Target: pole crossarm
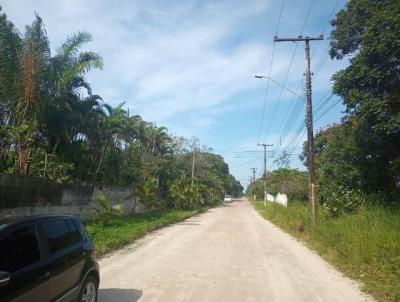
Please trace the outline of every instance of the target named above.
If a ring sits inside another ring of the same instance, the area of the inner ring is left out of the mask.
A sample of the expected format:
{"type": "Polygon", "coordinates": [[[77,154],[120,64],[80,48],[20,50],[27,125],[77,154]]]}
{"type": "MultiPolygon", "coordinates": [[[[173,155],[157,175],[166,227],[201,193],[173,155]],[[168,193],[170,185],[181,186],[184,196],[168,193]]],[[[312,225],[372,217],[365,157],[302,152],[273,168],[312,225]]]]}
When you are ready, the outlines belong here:
{"type": "Polygon", "coordinates": [[[274,36],[274,42],[286,42],[290,41],[292,42],[305,41],[320,40],[324,40],[324,37],[321,33],[321,35],[316,37],[312,37],[306,36],[307,37],[299,36],[295,38],[279,38],[278,36],[274,36]]]}

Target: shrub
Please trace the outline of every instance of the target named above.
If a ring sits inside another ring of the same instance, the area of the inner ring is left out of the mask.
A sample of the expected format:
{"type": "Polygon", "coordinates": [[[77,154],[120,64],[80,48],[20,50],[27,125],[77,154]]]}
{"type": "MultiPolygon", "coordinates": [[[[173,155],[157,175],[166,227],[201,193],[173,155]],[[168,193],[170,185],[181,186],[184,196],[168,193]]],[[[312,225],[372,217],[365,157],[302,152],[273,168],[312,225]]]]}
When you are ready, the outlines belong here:
{"type": "Polygon", "coordinates": [[[152,177],[150,177],[145,181],[143,185],[138,187],[136,190],[136,194],[140,199],[146,210],[150,210],[153,208],[155,208],[160,205],[157,201],[157,197],[158,183],[156,178],[152,177]]]}
{"type": "Polygon", "coordinates": [[[324,187],[319,193],[319,200],[322,205],[322,207],[329,215],[333,217],[337,217],[345,213],[354,213],[367,204],[368,198],[366,194],[360,190],[353,190],[346,188],[342,186],[336,187],[324,187]]]}
{"type": "Polygon", "coordinates": [[[122,215],[122,208],[120,204],[113,205],[111,206],[108,200],[104,195],[100,195],[96,200],[98,207],[91,207],[90,209],[96,212],[97,214],[95,221],[103,226],[108,225],[111,218],[122,215]]]}
{"type": "Polygon", "coordinates": [[[186,175],[182,175],[178,180],[171,184],[169,194],[170,199],[174,201],[174,205],[176,209],[191,209],[198,208],[205,204],[210,197],[210,193],[208,189],[205,185],[201,184],[196,184],[192,185],[190,179],[186,175]]]}

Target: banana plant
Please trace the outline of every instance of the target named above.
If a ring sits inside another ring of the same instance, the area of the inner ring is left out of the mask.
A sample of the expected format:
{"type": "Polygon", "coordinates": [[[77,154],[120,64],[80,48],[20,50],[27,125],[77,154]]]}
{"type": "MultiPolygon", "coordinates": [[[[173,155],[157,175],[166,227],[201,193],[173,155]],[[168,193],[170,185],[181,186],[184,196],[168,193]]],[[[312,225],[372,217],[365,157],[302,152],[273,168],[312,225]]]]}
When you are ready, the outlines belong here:
{"type": "Polygon", "coordinates": [[[123,212],[122,210],[122,206],[120,204],[110,205],[109,201],[108,200],[105,195],[99,195],[96,200],[97,206],[95,207],[91,207],[90,210],[95,211],[97,214],[96,221],[103,226],[108,225],[110,221],[111,218],[115,216],[121,216],[123,212]]]}

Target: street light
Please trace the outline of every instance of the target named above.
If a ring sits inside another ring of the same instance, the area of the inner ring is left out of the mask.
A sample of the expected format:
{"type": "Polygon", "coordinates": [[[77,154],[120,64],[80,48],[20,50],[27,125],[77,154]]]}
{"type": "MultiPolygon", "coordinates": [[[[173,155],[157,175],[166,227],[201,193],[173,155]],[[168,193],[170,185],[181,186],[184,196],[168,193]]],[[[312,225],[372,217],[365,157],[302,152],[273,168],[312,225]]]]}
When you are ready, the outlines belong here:
{"type": "Polygon", "coordinates": [[[300,99],[304,99],[304,97],[302,97],[292,90],[288,88],[284,85],[276,81],[270,77],[269,76],[261,75],[255,75],[254,77],[257,79],[268,79],[276,84],[281,87],[292,93],[294,95],[300,98],[300,99]]]}

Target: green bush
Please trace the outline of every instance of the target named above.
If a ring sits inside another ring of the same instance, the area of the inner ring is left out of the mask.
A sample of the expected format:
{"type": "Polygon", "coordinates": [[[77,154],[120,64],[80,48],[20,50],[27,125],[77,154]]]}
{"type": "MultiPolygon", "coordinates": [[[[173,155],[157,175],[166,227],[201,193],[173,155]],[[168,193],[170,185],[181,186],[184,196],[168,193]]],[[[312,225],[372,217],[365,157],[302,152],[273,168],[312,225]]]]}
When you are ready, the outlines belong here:
{"type": "Polygon", "coordinates": [[[161,206],[159,205],[161,205],[157,198],[158,186],[157,178],[151,177],[145,181],[143,185],[139,186],[138,187],[135,191],[141,202],[144,206],[146,210],[149,210],[154,209],[161,206]]]}
{"type": "Polygon", "coordinates": [[[100,195],[96,200],[97,204],[97,207],[92,207],[90,208],[91,210],[96,212],[97,214],[97,218],[96,216],[95,222],[103,226],[104,226],[108,225],[110,221],[113,217],[122,215],[122,208],[120,204],[116,204],[112,206],[110,204],[108,200],[104,195],[100,195]]]}
{"type": "Polygon", "coordinates": [[[178,180],[171,184],[169,191],[169,197],[174,203],[174,207],[177,209],[192,209],[199,208],[203,206],[208,203],[207,200],[211,199],[209,190],[205,185],[198,183],[194,183],[192,186],[191,180],[186,175],[182,175],[178,180]]]}
{"type": "Polygon", "coordinates": [[[324,187],[318,194],[322,209],[326,211],[329,215],[333,217],[337,217],[343,214],[348,213],[354,213],[367,204],[368,198],[366,194],[360,190],[351,190],[342,186],[336,187],[324,187]]]}

